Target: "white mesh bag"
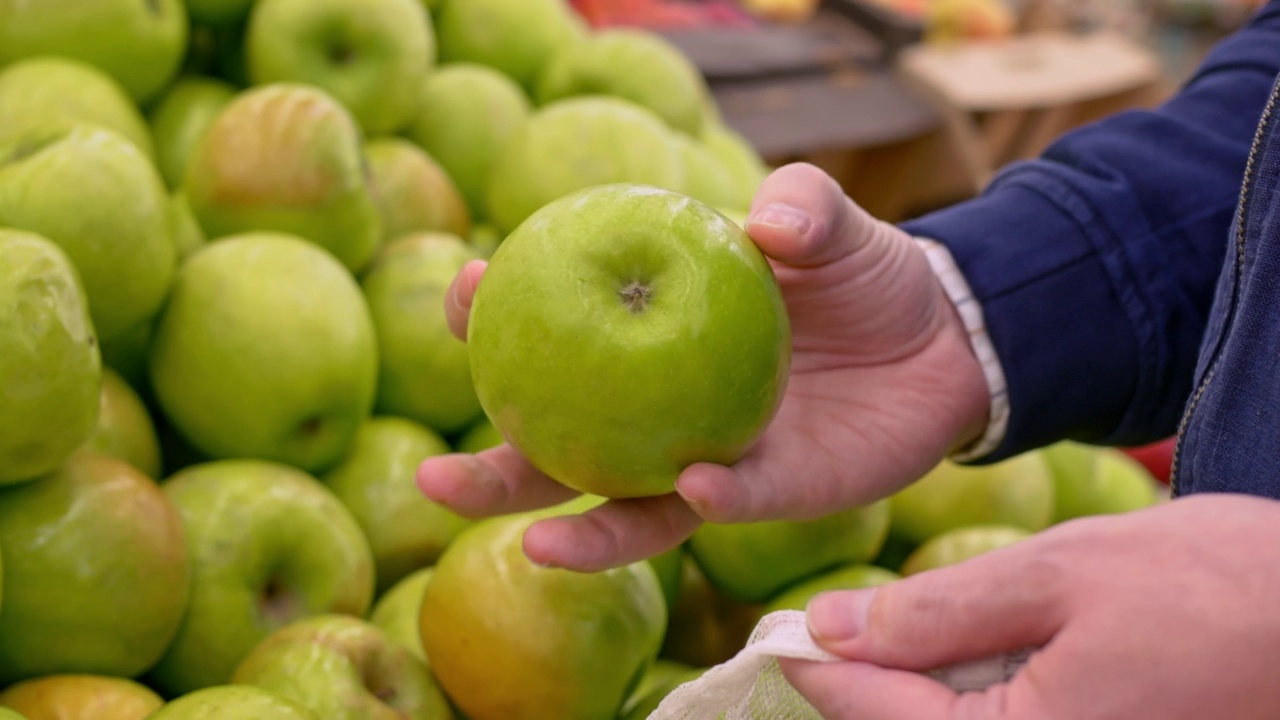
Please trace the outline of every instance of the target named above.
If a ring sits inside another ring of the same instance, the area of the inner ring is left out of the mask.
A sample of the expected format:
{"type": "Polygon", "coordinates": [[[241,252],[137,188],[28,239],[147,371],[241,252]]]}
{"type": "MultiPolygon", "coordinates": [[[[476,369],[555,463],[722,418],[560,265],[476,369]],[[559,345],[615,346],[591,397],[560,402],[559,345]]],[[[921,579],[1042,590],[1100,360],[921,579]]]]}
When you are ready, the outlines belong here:
{"type": "MultiPolygon", "coordinates": [[[[823,720],[820,714],[799,695],[784,677],[776,662],[779,657],[824,662],[840,661],[837,657],[819,648],[813,641],[807,629],[805,614],[799,611],[780,611],[764,616],[741,651],[729,661],[709,669],[700,677],[673,690],[650,716],[648,720],[823,720]]],[[[958,692],[982,689],[996,683],[1007,681],[1026,660],[1028,652],[1021,652],[954,666],[929,674],[958,692]]]]}

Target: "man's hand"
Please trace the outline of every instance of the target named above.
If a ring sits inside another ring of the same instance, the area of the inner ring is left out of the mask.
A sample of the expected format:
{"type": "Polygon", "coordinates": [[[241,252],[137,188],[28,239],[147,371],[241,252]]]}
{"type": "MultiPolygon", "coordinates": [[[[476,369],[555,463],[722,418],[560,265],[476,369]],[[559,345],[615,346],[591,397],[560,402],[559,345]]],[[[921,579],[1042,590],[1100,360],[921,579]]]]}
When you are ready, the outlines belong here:
{"type": "Polygon", "coordinates": [[[957,565],[921,574],[873,590],[829,593],[813,599],[808,610],[811,633],[823,648],[856,662],[824,664],[784,661],[781,666],[789,680],[830,720],[1087,720],[1153,718],[1176,720],[1280,718],[1280,544],[1280,503],[1252,496],[1191,496],[1133,514],[1088,518],[1066,523],[1022,542],[957,565]],[[915,672],[1029,647],[1041,648],[1009,682],[962,696],[915,672]]]}
{"type": "MultiPolygon", "coordinates": [[[[746,230],[772,263],[787,303],[793,334],[792,376],[776,417],[755,447],[732,468],[704,463],[687,467],[676,483],[676,493],[660,497],[610,502],[584,515],[543,520],[530,527],[524,541],[525,552],[537,563],[585,571],[605,569],[660,554],[685,540],[702,521],[739,522],[772,519],[809,519],[883,498],[926,473],[954,447],[981,434],[989,406],[988,386],[963,324],[914,240],[892,225],[875,220],[846,197],[834,181],[811,165],[791,165],[775,171],[758,191],[746,230]]],[[[573,492],[543,475],[513,448],[504,446],[471,456],[454,454],[424,461],[417,482],[425,495],[465,516],[478,517],[543,507],[569,499],[573,492]]],[[[485,269],[481,261],[464,267],[445,300],[453,332],[464,339],[471,299],[485,269]]]]}

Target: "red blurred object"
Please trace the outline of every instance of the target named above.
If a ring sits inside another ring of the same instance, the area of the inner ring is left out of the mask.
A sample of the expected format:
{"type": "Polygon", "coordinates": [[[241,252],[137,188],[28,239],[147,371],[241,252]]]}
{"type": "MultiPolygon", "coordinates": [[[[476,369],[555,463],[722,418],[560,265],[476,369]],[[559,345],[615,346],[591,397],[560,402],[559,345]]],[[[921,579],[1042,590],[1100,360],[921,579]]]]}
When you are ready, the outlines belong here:
{"type": "Polygon", "coordinates": [[[1166,484],[1170,483],[1170,477],[1176,438],[1168,438],[1168,439],[1140,447],[1122,449],[1125,453],[1142,464],[1160,481],[1166,484]]]}
{"type": "Polygon", "coordinates": [[[571,6],[594,28],[623,26],[673,30],[718,27],[754,27],[755,21],[734,2],[727,0],[570,0],[571,6]]]}

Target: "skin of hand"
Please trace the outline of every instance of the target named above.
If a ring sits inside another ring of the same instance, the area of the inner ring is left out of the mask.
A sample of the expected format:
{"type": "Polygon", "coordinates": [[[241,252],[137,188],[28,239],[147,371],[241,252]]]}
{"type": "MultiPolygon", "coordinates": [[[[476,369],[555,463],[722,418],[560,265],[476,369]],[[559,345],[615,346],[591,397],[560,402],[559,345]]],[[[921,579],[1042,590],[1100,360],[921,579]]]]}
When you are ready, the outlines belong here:
{"type": "MultiPolygon", "coordinates": [[[[676,493],[658,497],[611,501],[583,515],[540,520],[524,536],[525,553],[538,564],[590,572],[618,566],[660,554],[687,539],[701,522],[744,522],[769,519],[810,519],[883,498],[925,474],[952,450],[980,436],[990,407],[989,390],[962,322],[915,241],[897,227],[874,219],[846,196],[834,180],[812,165],[794,164],[777,169],[764,181],[755,198],[745,229],[772,263],[787,305],[793,333],[792,375],[777,415],[749,453],[732,467],[703,463],[691,465],[677,478],[676,493]]],[[[483,517],[544,507],[570,499],[574,492],[543,475],[512,447],[505,445],[473,455],[453,454],[425,460],[416,479],[423,494],[467,517],[483,517]]],[[[469,307],[486,265],[477,260],[465,266],[453,282],[444,302],[453,333],[465,339],[469,307]]]]}
{"type": "Polygon", "coordinates": [[[930,571],[868,591],[833,592],[816,597],[807,608],[811,633],[822,647],[851,662],[819,663],[784,661],[780,664],[789,681],[829,720],[1100,720],[1144,718],[1245,720],[1280,717],[1280,683],[1274,681],[1280,647],[1280,502],[1243,495],[1188,496],[1131,514],[1093,517],[1065,523],[1017,544],[953,566],[930,571]],[[1040,648],[1011,680],[983,691],[958,694],[917,672],[1024,648],[1040,648]]]}

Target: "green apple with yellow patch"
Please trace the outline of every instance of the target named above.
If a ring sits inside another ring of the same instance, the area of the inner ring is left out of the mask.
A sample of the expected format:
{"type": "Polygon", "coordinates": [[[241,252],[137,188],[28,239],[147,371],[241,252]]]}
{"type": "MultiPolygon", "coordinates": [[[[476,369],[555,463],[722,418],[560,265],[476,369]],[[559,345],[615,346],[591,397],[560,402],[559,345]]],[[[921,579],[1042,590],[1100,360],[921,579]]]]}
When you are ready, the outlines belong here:
{"type": "Polygon", "coordinates": [[[381,218],[384,242],[390,242],[412,233],[436,231],[464,238],[469,235],[471,220],[466,203],[450,178],[431,156],[409,141],[399,138],[381,138],[368,142],[365,150],[375,198],[381,218]]]}
{"type": "Polygon", "coordinates": [[[19,711],[33,720],[145,720],[164,704],[163,699],[144,685],[130,679],[98,675],[54,674],[21,682],[7,688],[0,696],[0,705],[19,711]]]}

